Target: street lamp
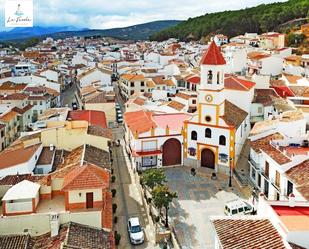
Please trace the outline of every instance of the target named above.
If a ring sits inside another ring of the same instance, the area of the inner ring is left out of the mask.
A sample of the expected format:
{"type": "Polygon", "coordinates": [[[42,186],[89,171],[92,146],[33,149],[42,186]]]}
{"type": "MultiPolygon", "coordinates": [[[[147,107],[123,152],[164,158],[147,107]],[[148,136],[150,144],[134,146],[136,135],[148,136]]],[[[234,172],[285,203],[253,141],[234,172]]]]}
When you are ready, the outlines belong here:
{"type": "Polygon", "coordinates": [[[232,162],[233,158],[232,157],[229,158],[230,160],[229,159],[230,163],[230,167],[228,168],[230,168],[229,177],[229,187],[232,187],[232,162]]]}

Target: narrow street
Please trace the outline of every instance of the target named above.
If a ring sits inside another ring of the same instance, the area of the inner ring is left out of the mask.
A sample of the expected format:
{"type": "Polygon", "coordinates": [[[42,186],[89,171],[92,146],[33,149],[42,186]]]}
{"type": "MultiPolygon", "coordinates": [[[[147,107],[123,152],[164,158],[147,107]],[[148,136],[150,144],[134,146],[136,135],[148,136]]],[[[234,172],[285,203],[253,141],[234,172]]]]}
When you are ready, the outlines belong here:
{"type": "Polygon", "coordinates": [[[72,102],[76,102],[75,93],[77,89],[76,85],[74,84],[72,84],[72,86],[68,88],[64,91],[61,94],[61,107],[65,107],[66,105],[70,108],[72,108],[72,102]]]}
{"type": "MultiPolygon", "coordinates": [[[[114,174],[116,177],[116,182],[112,184],[112,188],[115,188],[117,191],[116,196],[114,199],[114,203],[116,203],[118,207],[115,216],[119,217],[118,218],[118,222],[115,226],[114,230],[121,234],[121,239],[120,244],[118,248],[155,248],[154,239],[154,231],[148,220],[147,215],[143,206],[142,198],[139,191],[138,187],[134,180],[134,174],[131,168],[130,162],[127,155],[124,150],[123,145],[118,147],[113,147],[112,151],[113,157],[113,164],[114,174]],[[145,234],[145,240],[144,244],[135,246],[130,244],[127,229],[127,223],[128,217],[138,216],[143,227],[145,234]]],[[[123,128],[115,128],[113,131],[114,139],[121,139],[123,136],[123,128]]]]}

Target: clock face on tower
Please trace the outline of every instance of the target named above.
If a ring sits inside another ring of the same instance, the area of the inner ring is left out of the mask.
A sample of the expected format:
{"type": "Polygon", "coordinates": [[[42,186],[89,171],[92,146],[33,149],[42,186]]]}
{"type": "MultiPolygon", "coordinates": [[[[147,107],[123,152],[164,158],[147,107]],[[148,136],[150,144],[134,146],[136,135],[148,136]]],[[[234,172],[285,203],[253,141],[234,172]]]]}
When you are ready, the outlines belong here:
{"type": "Polygon", "coordinates": [[[211,101],[212,103],[213,99],[212,95],[208,94],[205,96],[205,100],[210,103],[211,101]]]}

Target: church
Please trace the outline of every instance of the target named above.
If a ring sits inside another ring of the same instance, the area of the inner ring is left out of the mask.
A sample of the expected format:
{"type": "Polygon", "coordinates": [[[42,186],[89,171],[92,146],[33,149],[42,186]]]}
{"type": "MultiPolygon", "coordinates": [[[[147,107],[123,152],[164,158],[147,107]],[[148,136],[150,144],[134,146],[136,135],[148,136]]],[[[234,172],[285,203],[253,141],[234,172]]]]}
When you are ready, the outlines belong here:
{"type": "Polygon", "coordinates": [[[196,167],[205,167],[220,172],[228,172],[230,167],[234,168],[242,148],[250,131],[250,127],[249,114],[234,103],[230,102],[228,98],[224,83],[225,79],[225,70],[226,62],[215,42],[212,42],[206,52],[202,57],[200,65],[201,69],[201,80],[198,91],[197,114],[191,118],[184,121],[183,136],[183,164],[187,166],[196,167]]]}

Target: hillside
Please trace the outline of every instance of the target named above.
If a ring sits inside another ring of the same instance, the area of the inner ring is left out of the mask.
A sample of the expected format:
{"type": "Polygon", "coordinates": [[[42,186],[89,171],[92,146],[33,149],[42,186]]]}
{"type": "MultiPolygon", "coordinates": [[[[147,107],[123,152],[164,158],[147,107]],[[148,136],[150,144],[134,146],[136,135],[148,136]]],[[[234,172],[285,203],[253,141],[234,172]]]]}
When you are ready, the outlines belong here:
{"type": "Polygon", "coordinates": [[[24,39],[45,35],[66,31],[78,31],[83,30],[72,26],[51,27],[32,26],[34,27],[25,27],[15,28],[11,30],[2,32],[0,32],[0,40],[5,40],[24,39]]]}
{"type": "Polygon", "coordinates": [[[226,11],[208,14],[194,18],[190,18],[173,27],[161,31],[156,33],[149,38],[152,40],[156,40],[161,41],[170,38],[177,38],[181,40],[193,39],[198,40],[204,37],[206,37],[212,34],[221,33],[231,37],[249,32],[255,32],[259,33],[276,30],[279,28],[280,24],[288,22],[291,20],[307,17],[309,9],[309,0],[291,0],[281,3],[263,4],[255,7],[232,11],[226,11]]]}
{"type": "Polygon", "coordinates": [[[131,40],[145,40],[150,38],[148,37],[158,31],[177,25],[182,21],[172,20],[167,20],[165,21],[156,21],[137,25],[121,28],[117,28],[101,30],[99,29],[85,29],[79,30],[74,27],[70,30],[69,28],[65,27],[53,27],[45,28],[41,27],[25,28],[20,28],[16,29],[6,32],[0,32],[0,40],[5,41],[11,40],[9,41],[17,40],[21,41],[25,39],[30,38],[36,37],[42,39],[48,36],[55,38],[64,38],[74,36],[93,36],[98,35],[108,37],[112,37],[120,39],[131,40]]]}

